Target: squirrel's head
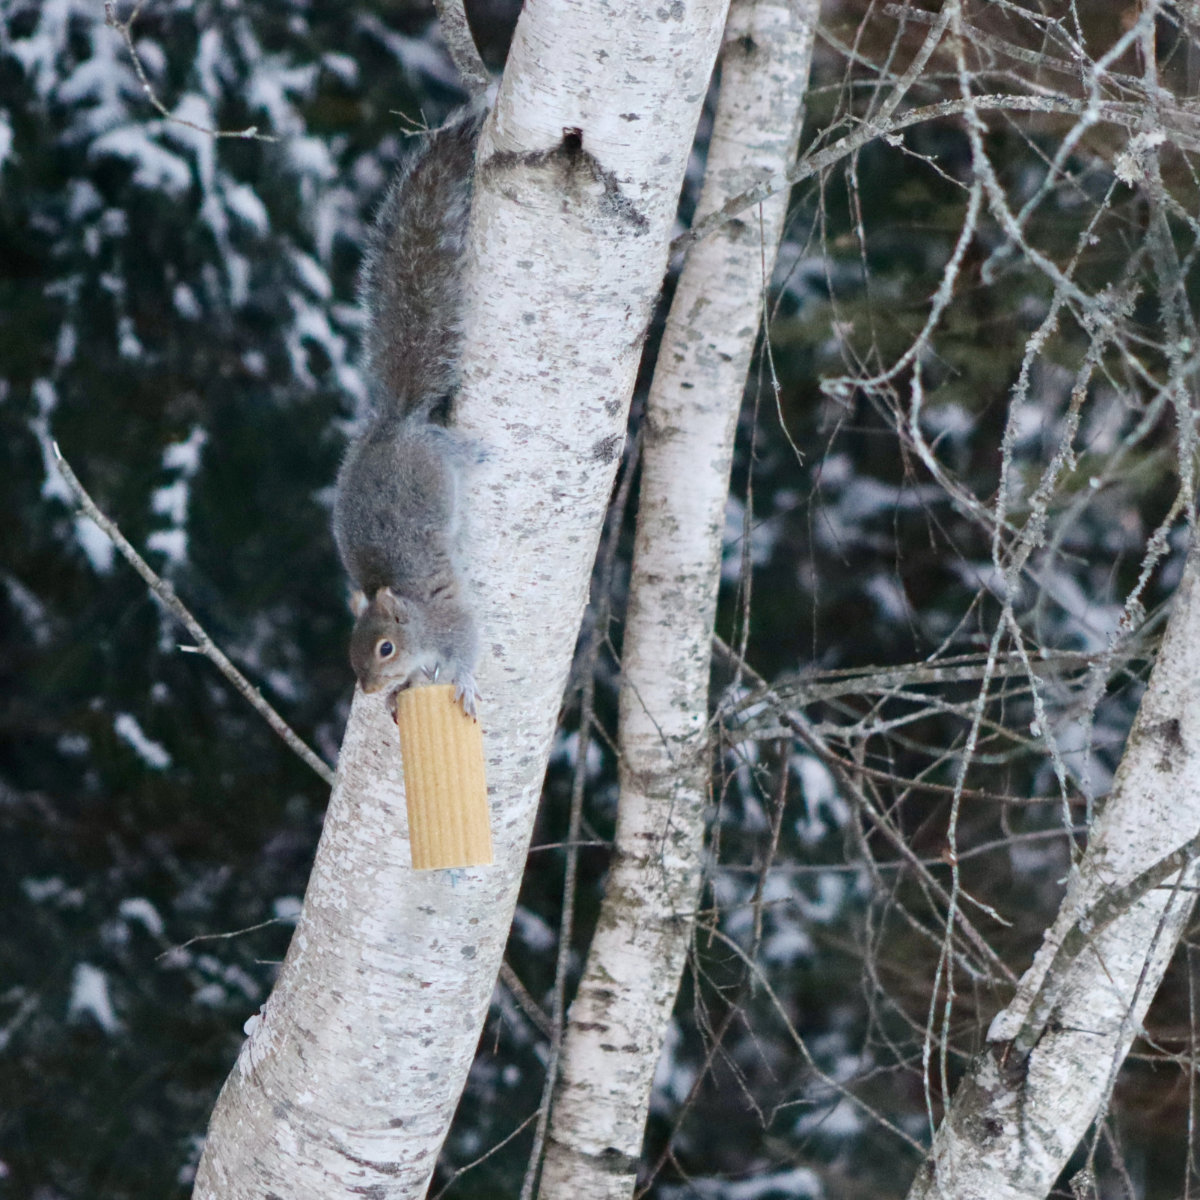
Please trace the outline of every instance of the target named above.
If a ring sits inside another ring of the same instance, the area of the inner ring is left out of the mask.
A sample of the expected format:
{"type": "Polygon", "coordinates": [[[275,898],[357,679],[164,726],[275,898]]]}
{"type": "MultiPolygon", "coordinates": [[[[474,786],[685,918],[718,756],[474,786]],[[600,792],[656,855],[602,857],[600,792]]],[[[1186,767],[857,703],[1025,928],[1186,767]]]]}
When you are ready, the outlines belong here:
{"type": "Polygon", "coordinates": [[[419,645],[419,613],[414,605],[388,588],[381,588],[369,599],[361,593],[355,593],[351,606],[357,618],[350,642],[351,663],[363,691],[369,694],[394,686],[405,686],[421,665],[414,657],[412,647],[419,645]]]}

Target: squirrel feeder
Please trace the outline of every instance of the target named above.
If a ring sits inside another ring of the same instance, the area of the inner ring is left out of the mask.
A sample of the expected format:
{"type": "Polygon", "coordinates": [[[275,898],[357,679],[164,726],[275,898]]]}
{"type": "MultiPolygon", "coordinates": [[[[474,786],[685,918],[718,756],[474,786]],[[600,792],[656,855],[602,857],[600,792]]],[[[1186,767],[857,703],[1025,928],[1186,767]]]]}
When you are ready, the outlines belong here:
{"type": "Polygon", "coordinates": [[[396,696],[396,720],[401,744],[413,868],[417,870],[490,865],[493,859],[481,726],[477,720],[466,715],[456,699],[453,684],[411,686],[396,696]]]}

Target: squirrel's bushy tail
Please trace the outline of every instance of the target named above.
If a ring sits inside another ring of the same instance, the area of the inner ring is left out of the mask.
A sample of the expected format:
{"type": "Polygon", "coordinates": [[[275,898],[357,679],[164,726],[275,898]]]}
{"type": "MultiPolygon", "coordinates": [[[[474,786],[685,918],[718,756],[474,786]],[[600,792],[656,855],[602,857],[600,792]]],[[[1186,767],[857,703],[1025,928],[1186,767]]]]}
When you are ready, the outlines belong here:
{"type": "Polygon", "coordinates": [[[365,342],[367,371],[375,387],[375,405],[386,416],[402,416],[419,409],[429,411],[456,388],[462,329],[462,267],[472,191],[475,147],[485,112],[472,107],[425,137],[392,182],[370,235],[359,288],[367,314],[365,342]]]}

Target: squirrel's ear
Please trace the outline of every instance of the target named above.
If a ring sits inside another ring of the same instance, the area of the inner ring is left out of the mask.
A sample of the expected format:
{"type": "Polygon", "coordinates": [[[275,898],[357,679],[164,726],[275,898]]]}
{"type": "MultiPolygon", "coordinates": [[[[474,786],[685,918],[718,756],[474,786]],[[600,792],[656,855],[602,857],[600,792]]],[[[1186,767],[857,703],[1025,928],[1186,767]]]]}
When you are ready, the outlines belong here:
{"type": "Polygon", "coordinates": [[[352,589],[350,596],[350,607],[352,615],[356,618],[360,616],[368,606],[368,600],[364,592],[357,589],[352,589]]]}
{"type": "Polygon", "coordinates": [[[372,603],[379,611],[398,621],[406,620],[410,614],[410,607],[408,602],[389,587],[382,587],[375,594],[372,603]]]}

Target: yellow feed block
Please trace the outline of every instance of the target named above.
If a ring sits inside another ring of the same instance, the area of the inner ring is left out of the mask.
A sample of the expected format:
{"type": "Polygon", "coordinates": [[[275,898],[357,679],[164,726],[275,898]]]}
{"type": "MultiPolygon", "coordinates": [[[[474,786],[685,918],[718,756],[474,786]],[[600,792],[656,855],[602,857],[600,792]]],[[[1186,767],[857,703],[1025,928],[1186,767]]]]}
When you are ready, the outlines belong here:
{"type": "Polygon", "coordinates": [[[454,698],[454,686],[435,684],[408,688],[397,695],[396,718],[401,743],[413,867],[418,870],[489,865],[493,860],[481,727],[477,721],[467,717],[454,698]]]}

